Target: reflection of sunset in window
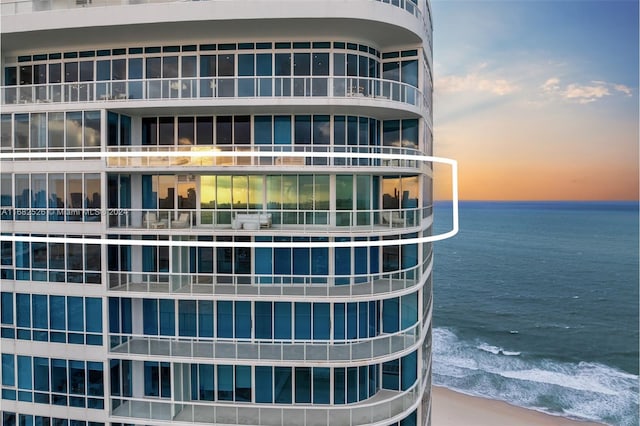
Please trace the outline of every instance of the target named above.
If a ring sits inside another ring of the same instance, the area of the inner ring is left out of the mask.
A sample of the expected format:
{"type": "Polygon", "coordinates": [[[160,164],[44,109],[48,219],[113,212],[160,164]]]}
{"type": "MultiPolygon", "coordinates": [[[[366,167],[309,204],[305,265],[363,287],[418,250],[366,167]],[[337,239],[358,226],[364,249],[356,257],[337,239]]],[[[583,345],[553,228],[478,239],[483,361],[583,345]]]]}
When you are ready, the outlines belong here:
{"type": "Polygon", "coordinates": [[[215,194],[215,176],[200,176],[200,204],[202,208],[215,208],[215,194]]]}

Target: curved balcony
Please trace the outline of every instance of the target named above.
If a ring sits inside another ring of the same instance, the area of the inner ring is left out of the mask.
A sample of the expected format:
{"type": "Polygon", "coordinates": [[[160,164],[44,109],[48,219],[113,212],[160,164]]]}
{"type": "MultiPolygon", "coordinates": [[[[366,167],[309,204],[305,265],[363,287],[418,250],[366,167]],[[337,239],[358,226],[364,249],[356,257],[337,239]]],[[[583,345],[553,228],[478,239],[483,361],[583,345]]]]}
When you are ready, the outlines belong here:
{"type": "MultiPolygon", "coordinates": [[[[107,148],[106,163],[107,168],[125,168],[133,171],[143,168],[194,167],[200,168],[233,167],[259,166],[264,169],[266,167],[289,167],[312,166],[335,167],[374,167],[378,169],[382,167],[393,168],[393,173],[427,173],[431,171],[430,163],[421,158],[424,154],[415,148],[409,148],[386,146],[320,145],[263,145],[256,144],[252,145],[195,145],[143,146],[139,145],[127,146],[111,146],[107,148]]],[[[42,152],[42,157],[47,157],[46,153],[42,152]]],[[[36,159],[31,155],[28,159],[36,159]]]]}
{"type": "Polygon", "coordinates": [[[178,297],[204,297],[219,296],[228,298],[234,296],[272,299],[279,296],[287,300],[303,300],[328,298],[333,299],[341,298],[370,300],[372,296],[381,296],[389,294],[404,293],[420,285],[424,276],[429,276],[432,265],[432,251],[423,263],[410,268],[376,274],[368,274],[345,276],[323,275],[263,275],[213,274],[180,274],[129,272],[108,272],[108,291],[112,294],[121,292],[127,294],[131,293],[171,295],[178,297]],[[422,264],[428,265],[424,275],[422,271],[422,264]]]}
{"type": "Polygon", "coordinates": [[[330,426],[359,425],[385,425],[401,419],[415,409],[420,403],[425,390],[426,381],[418,380],[410,390],[400,392],[387,390],[379,390],[375,396],[362,402],[348,405],[315,405],[280,406],[258,404],[222,403],[212,404],[182,401],[177,402],[136,398],[111,398],[117,408],[111,410],[110,421],[128,421],[135,419],[147,422],[152,419],[155,424],[251,425],[330,426]]]}
{"type": "Polygon", "coordinates": [[[56,83],[13,86],[4,86],[0,88],[0,97],[3,105],[45,103],[63,104],[74,103],[105,103],[110,107],[122,107],[137,101],[171,101],[173,105],[179,105],[178,101],[191,101],[206,100],[208,106],[213,98],[222,103],[231,99],[259,98],[263,103],[267,99],[301,99],[340,98],[377,103],[389,102],[411,106],[424,110],[428,108],[428,103],[420,90],[414,86],[397,81],[365,77],[323,76],[291,76],[281,77],[269,76],[252,77],[214,77],[155,79],[139,79],[56,83]]]}
{"type": "Polygon", "coordinates": [[[172,359],[194,359],[246,361],[263,361],[273,365],[291,365],[305,362],[328,363],[332,366],[347,366],[354,362],[381,362],[396,358],[401,354],[412,349],[423,341],[422,328],[419,322],[410,328],[397,333],[381,335],[368,339],[337,341],[304,341],[300,342],[266,341],[190,337],[157,336],[122,334],[110,334],[110,355],[133,355],[147,360],[156,357],[166,360],[168,356],[172,359]]]}
{"type": "MultiPolygon", "coordinates": [[[[150,4],[173,3],[184,0],[79,0],[18,0],[16,1],[8,1],[2,3],[1,11],[2,15],[11,15],[56,10],[73,9],[130,5],[150,4]]],[[[409,0],[376,0],[376,1],[394,6],[404,10],[422,21],[427,26],[427,20],[422,10],[418,7],[416,2],[409,0]]]]}

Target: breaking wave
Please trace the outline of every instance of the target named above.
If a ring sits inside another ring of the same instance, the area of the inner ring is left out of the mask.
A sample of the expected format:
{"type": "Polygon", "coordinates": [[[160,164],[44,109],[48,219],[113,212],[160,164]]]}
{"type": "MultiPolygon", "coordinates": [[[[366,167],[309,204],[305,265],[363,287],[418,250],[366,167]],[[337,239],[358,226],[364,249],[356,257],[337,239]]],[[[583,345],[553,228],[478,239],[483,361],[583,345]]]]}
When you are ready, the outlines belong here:
{"type": "Polygon", "coordinates": [[[467,341],[459,338],[451,329],[435,328],[433,332],[433,383],[466,393],[504,401],[516,405],[566,417],[596,421],[612,425],[629,426],[638,426],[638,376],[599,363],[583,362],[573,363],[546,359],[496,346],[480,341],[467,341]]]}

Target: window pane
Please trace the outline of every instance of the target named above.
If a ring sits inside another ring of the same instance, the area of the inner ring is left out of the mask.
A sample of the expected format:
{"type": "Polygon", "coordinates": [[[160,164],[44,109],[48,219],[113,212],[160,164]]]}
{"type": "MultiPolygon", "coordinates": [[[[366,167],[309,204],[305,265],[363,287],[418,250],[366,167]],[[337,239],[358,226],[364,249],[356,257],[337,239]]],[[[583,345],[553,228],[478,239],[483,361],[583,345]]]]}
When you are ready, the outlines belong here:
{"type": "Polygon", "coordinates": [[[348,367],[347,370],[347,403],[357,402],[358,398],[358,367],[348,367]]]}
{"type": "Polygon", "coordinates": [[[295,144],[311,144],[311,116],[307,115],[295,115],[295,144]]]}
{"type": "Polygon", "coordinates": [[[18,327],[31,328],[31,301],[30,294],[22,294],[18,293],[16,296],[16,323],[18,327]]]}
{"type": "Polygon", "coordinates": [[[251,143],[251,129],[250,116],[235,116],[234,119],[233,140],[235,144],[247,144],[251,143]]]}
{"type": "Polygon", "coordinates": [[[295,339],[311,339],[311,304],[306,302],[299,302],[295,304],[295,339]]]}
{"type": "Polygon", "coordinates": [[[29,114],[15,114],[14,119],[14,148],[21,148],[25,149],[29,147],[29,114]]]}
{"type": "Polygon", "coordinates": [[[159,126],[158,130],[159,138],[158,140],[160,145],[174,145],[174,117],[159,117],[159,126]]]}
{"type": "Polygon", "coordinates": [[[345,368],[334,368],[334,404],[346,404],[346,379],[345,368]]]}
{"type": "Polygon", "coordinates": [[[275,403],[290,404],[292,401],[292,386],[291,367],[275,367],[274,382],[278,384],[274,390],[275,392],[275,403]]]}
{"type": "Polygon", "coordinates": [[[209,145],[213,144],[213,117],[196,117],[196,144],[202,144],[209,145]]]}
{"type": "Polygon", "coordinates": [[[158,313],[157,300],[149,299],[143,299],[143,334],[156,335],[158,334],[158,313]]]}
{"type": "Polygon", "coordinates": [[[175,335],[175,305],[173,300],[161,299],[159,303],[160,315],[160,335],[167,335],[171,336],[175,335]]]}
{"type": "Polygon", "coordinates": [[[255,144],[272,144],[272,116],[254,116],[254,138],[255,144]]]}
{"type": "Polygon", "coordinates": [[[345,303],[334,303],[334,339],[339,340],[345,339],[345,325],[346,327],[345,318],[345,303]]]}
{"type": "Polygon", "coordinates": [[[40,391],[49,391],[49,359],[45,358],[35,357],[33,361],[34,366],[34,389],[40,391]]]}
{"type": "Polygon", "coordinates": [[[255,304],[255,314],[256,322],[255,339],[272,339],[272,302],[264,302],[256,301],[255,304]]]}
{"type": "Polygon", "coordinates": [[[2,362],[1,366],[2,366],[1,372],[2,376],[2,386],[15,386],[15,373],[14,354],[2,354],[2,362]]]}
{"type": "Polygon", "coordinates": [[[13,324],[13,294],[8,292],[2,292],[0,296],[0,323],[5,324],[13,324]]]}
{"type": "Polygon", "coordinates": [[[255,398],[257,403],[273,403],[273,380],[272,376],[273,372],[273,367],[263,366],[255,366],[255,374],[256,394],[255,398]]]}
{"type": "Polygon", "coordinates": [[[275,55],[275,76],[287,76],[291,75],[291,54],[287,53],[279,53],[275,55]]]}
{"type": "Polygon", "coordinates": [[[213,328],[214,324],[213,313],[213,301],[198,301],[198,317],[199,319],[198,324],[199,336],[204,337],[213,337],[213,328]]]}
{"type": "Polygon", "coordinates": [[[178,117],[178,145],[193,145],[195,137],[194,132],[194,117],[178,117]]]}
{"type": "Polygon", "coordinates": [[[274,325],[274,337],[277,339],[291,339],[291,302],[275,302],[274,308],[275,312],[274,325]]]}
{"type": "Polygon", "coordinates": [[[313,367],[313,404],[330,404],[330,368],[318,367],[313,367]]]}
{"type": "Polygon", "coordinates": [[[18,384],[18,389],[23,389],[30,390],[33,388],[32,381],[32,358],[29,356],[22,356],[18,355],[17,358],[18,384]]]}
{"type": "Polygon", "coordinates": [[[251,385],[252,381],[251,372],[251,366],[235,366],[236,373],[235,382],[235,401],[247,402],[251,402],[252,398],[252,389],[251,385]]]}
{"type": "Polygon", "coordinates": [[[214,375],[214,366],[210,365],[201,364],[199,367],[199,391],[198,395],[200,400],[214,401],[214,392],[215,388],[214,383],[215,376],[214,375]]]}
{"type": "Polygon", "coordinates": [[[84,310],[83,301],[82,297],[73,297],[69,296],[71,297],[67,297],[67,308],[68,326],[68,330],[73,331],[84,331],[84,310]]]}
{"type": "Polygon", "coordinates": [[[401,328],[404,329],[408,328],[415,324],[417,320],[417,303],[418,297],[417,293],[413,293],[401,297],[401,328]]]}
{"type": "Polygon", "coordinates": [[[161,58],[157,57],[146,58],[146,78],[161,78],[161,58]]]}
{"type": "Polygon", "coordinates": [[[82,112],[70,112],[66,114],[66,139],[65,144],[67,148],[78,148],[82,147],[83,136],[82,133],[82,112]]]}
{"type": "Polygon", "coordinates": [[[233,401],[233,366],[229,365],[217,365],[218,375],[218,400],[223,401],[233,401]]]}
{"type": "Polygon", "coordinates": [[[162,78],[174,78],[178,77],[178,56],[173,56],[171,57],[163,57],[163,69],[162,78]]]}
{"type": "Polygon", "coordinates": [[[180,300],[178,302],[179,314],[179,336],[189,336],[196,337],[196,301],[180,300]]]}
{"type": "Polygon", "coordinates": [[[216,120],[216,144],[232,144],[232,116],[218,116],[216,120]]]}
{"type": "Polygon", "coordinates": [[[247,301],[239,301],[235,303],[235,338],[251,338],[251,302],[247,301]]]}
{"type": "Polygon", "coordinates": [[[85,379],[85,365],[84,361],[69,360],[69,393],[71,394],[84,395],[85,393],[86,380],[85,379]]]}
{"type": "Polygon", "coordinates": [[[66,318],[65,297],[63,296],[50,296],[50,326],[52,330],[66,330],[66,324],[65,322],[66,318]]]}
{"type": "Polygon", "coordinates": [[[144,361],[144,392],[145,396],[159,396],[159,367],[157,362],[144,361]]]}
{"type": "Polygon", "coordinates": [[[233,338],[233,306],[231,301],[217,301],[217,338],[233,338]]]}
{"type": "Polygon", "coordinates": [[[412,352],[412,353],[401,358],[401,364],[401,390],[406,390],[410,388],[415,382],[417,378],[417,352],[412,352]]]}
{"type": "Polygon", "coordinates": [[[391,299],[387,299],[383,301],[383,332],[387,333],[391,333],[399,331],[399,313],[398,298],[393,298],[391,299]]]}
{"type": "Polygon", "coordinates": [[[274,116],[274,144],[291,144],[292,137],[291,122],[291,116],[274,116]]]}
{"type": "Polygon", "coordinates": [[[295,367],[295,403],[311,403],[311,367],[295,367]]]}
{"type": "Polygon", "coordinates": [[[32,295],[33,319],[33,327],[41,329],[48,329],[48,317],[49,319],[48,310],[48,301],[46,295],[39,295],[35,294],[32,295]]]}
{"type": "Polygon", "coordinates": [[[314,303],[313,308],[313,339],[329,339],[331,322],[330,324],[330,303],[314,303]]]}

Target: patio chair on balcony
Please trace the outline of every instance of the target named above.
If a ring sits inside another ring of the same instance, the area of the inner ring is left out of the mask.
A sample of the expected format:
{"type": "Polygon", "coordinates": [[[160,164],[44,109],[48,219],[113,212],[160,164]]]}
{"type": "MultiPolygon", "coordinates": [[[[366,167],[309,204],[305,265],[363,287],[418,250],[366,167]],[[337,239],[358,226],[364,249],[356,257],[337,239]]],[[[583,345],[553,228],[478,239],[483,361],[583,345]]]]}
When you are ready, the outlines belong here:
{"type": "Polygon", "coordinates": [[[401,217],[399,212],[383,212],[381,215],[383,225],[384,224],[391,224],[392,227],[401,226],[405,225],[404,224],[404,219],[401,217]]]}
{"type": "Polygon", "coordinates": [[[166,226],[166,222],[162,220],[158,220],[155,212],[147,212],[144,217],[143,226],[147,228],[148,229],[154,229],[165,228],[166,226]]]}
{"type": "Polygon", "coordinates": [[[180,214],[177,220],[175,220],[171,221],[171,228],[185,228],[189,227],[190,223],[190,217],[189,213],[180,213],[180,214]]]}

